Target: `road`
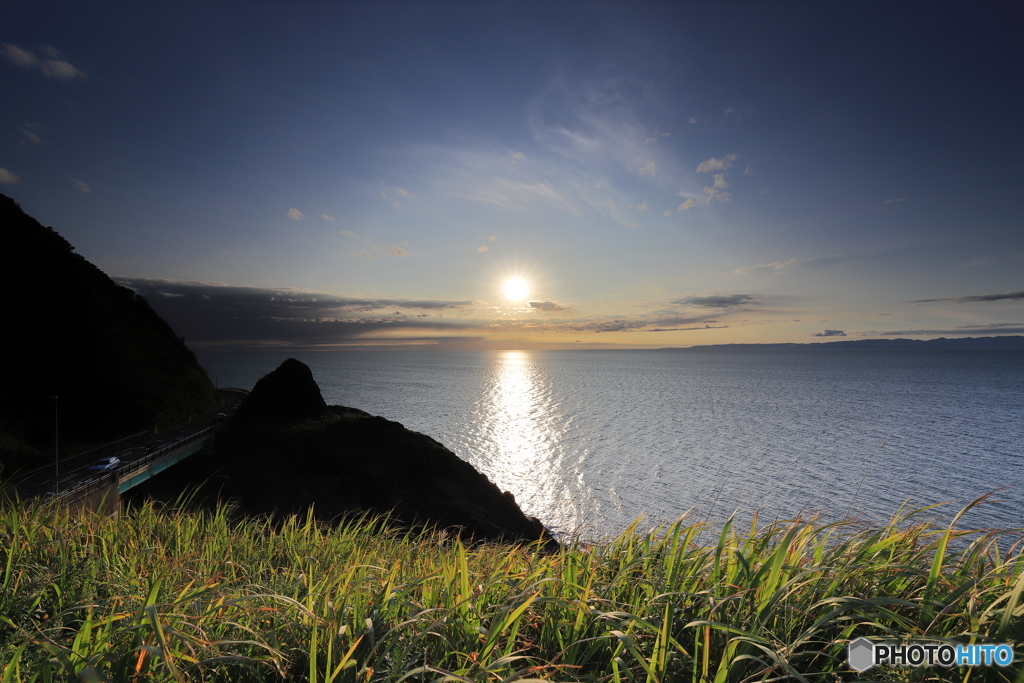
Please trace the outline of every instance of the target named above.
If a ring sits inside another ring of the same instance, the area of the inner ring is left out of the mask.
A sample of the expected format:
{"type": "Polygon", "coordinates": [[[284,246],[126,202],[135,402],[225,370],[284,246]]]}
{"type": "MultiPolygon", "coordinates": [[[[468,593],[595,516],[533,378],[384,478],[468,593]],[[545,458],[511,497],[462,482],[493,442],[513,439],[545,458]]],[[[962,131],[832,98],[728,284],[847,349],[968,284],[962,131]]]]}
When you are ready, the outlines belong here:
{"type": "MultiPolygon", "coordinates": [[[[62,459],[59,464],[60,481],[58,487],[54,487],[54,469],[52,465],[42,467],[26,472],[17,484],[17,490],[23,498],[44,496],[48,497],[57,492],[64,492],[83,485],[105,474],[110,470],[94,469],[102,458],[116,457],[120,461],[113,469],[122,469],[160,449],[178,442],[187,440],[194,435],[221,422],[217,417],[213,416],[180,429],[165,432],[155,435],[143,431],[76,455],[62,459]]],[[[224,415],[229,416],[241,401],[244,390],[223,389],[220,393],[225,402],[224,415]]]]}

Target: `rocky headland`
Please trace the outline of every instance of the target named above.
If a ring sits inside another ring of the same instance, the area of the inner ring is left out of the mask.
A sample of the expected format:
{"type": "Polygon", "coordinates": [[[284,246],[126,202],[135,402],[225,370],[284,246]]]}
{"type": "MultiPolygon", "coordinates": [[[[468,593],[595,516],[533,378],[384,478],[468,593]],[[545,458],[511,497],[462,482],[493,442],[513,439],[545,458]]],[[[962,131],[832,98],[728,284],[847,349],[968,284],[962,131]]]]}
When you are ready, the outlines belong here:
{"type": "Polygon", "coordinates": [[[430,525],[453,531],[464,538],[480,541],[544,541],[556,548],[557,544],[540,521],[523,513],[511,493],[503,492],[477,470],[431,437],[407,429],[399,423],[352,408],[327,405],[307,365],[291,358],[259,381],[218,433],[215,446],[210,453],[199,454],[160,475],[131,494],[134,499],[150,496],[167,501],[188,485],[204,481],[196,500],[233,500],[238,514],[278,516],[312,512],[318,519],[332,521],[349,514],[365,512],[388,515],[392,522],[411,527],[430,525]]]}

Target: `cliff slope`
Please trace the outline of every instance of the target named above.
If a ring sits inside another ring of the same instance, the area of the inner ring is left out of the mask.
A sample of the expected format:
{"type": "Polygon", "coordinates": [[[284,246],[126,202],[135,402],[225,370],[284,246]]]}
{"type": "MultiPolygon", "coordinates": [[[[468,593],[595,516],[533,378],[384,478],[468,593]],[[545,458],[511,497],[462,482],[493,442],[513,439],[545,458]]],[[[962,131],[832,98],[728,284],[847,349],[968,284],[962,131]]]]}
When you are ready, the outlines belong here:
{"type": "Polygon", "coordinates": [[[5,340],[9,352],[0,371],[0,462],[12,467],[33,465],[32,454],[41,449],[53,454],[54,396],[58,396],[61,443],[100,441],[140,430],[178,426],[215,411],[221,403],[211,382],[191,352],[142,297],[119,285],[83,257],[62,237],[23,212],[12,198],[0,194],[0,241],[3,245],[0,281],[10,295],[5,340]]]}

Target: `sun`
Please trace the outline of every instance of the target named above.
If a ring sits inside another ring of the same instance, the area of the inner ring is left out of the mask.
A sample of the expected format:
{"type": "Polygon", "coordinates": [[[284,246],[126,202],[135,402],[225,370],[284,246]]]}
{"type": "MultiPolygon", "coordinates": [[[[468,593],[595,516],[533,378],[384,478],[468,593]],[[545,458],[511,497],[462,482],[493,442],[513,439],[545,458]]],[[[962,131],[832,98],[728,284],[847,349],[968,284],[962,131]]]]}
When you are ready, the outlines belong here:
{"type": "Polygon", "coordinates": [[[529,285],[524,279],[516,277],[506,280],[503,285],[503,293],[507,299],[517,301],[525,299],[528,295],[529,291],[529,285]]]}

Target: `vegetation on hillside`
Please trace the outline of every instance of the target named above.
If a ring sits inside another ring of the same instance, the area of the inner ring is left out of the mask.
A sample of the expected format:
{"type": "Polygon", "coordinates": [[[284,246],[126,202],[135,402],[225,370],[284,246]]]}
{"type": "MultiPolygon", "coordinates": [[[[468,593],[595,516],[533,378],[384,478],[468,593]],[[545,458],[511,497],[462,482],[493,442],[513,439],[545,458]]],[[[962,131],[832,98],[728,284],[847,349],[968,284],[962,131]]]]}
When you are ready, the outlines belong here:
{"type": "Polygon", "coordinates": [[[10,322],[4,338],[8,350],[0,393],[0,462],[9,470],[32,464],[32,456],[42,450],[52,454],[55,420],[59,425],[62,449],[75,443],[97,442],[143,430],[174,427],[216,412],[220,403],[213,385],[192,353],[142,297],[119,285],[79,254],[67,240],[23,212],[13,199],[0,194],[0,238],[4,245],[0,282],[11,295],[6,318],[10,322]]]}
{"type": "Polygon", "coordinates": [[[865,528],[852,521],[827,526],[804,520],[771,524],[740,533],[728,523],[719,535],[684,521],[644,534],[633,529],[601,545],[572,545],[548,554],[538,545],[464,545],[445,534],[400,532],[372,519],[332,526],[296,517],[277,524],[252,518],[233,523],[228,510],[193,512],[144,506],[115,518],[77,515],[39,505],[5,507],[0,522],[0,681],[13,683],[71,680],[135,683],[146,681],[514,681],[659,681],[1018,680],[1019,663],[1007,668],[873,668],[858,677],[846,664],[846,644],[853,638],[947,640],[963,643],[1009,642],[1019,649],[1024,639],[1022,556],[1006,535],[933,528],[908,513],[881,528],[865,528]]]}

